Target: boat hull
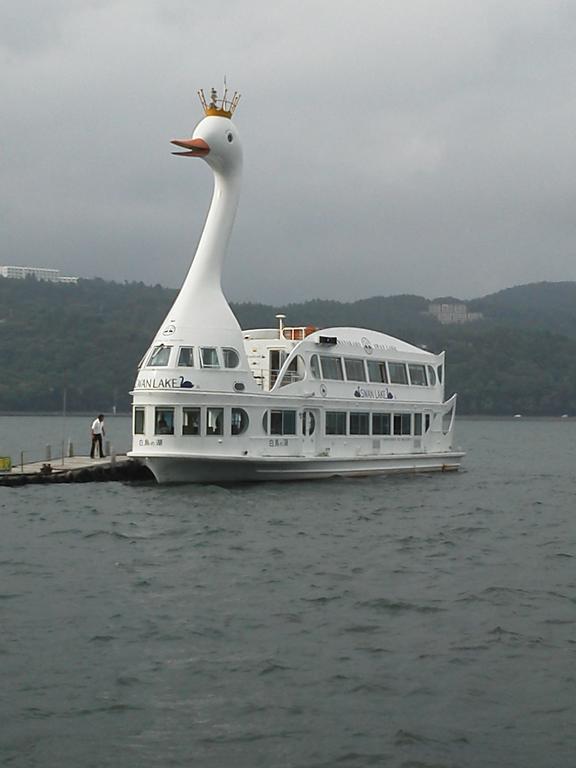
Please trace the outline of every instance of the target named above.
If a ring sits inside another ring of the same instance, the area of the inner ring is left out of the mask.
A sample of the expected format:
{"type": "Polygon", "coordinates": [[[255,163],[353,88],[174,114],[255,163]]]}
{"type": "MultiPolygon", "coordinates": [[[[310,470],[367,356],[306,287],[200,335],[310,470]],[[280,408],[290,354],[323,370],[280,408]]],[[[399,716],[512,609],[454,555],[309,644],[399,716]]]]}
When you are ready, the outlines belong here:
{"type": "Polygon", "coordinates": [[[344,477],[363,477],[388,474],[425,472],[442,472],[459,470],[464,452],[443,452],[432,454],[408,454],[347,459],[326,457],[279,459],[224,457],[147,456],[143,461],[160,484],[207,483],[229,483],[323,479],[337,476],[344,477]]]}

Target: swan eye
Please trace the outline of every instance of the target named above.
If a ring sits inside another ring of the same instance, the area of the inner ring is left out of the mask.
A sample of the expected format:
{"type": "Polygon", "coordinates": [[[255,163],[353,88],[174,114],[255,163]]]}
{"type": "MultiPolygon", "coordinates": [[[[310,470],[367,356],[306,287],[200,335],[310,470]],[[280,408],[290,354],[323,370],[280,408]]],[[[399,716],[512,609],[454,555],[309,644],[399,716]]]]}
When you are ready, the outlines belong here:
{"type": "Polygon", "coordinates": [[[233,140],[233,134],[230,132],[228,132],[227,135],[228,142],[230,142],[230,144],[233,140]]]}

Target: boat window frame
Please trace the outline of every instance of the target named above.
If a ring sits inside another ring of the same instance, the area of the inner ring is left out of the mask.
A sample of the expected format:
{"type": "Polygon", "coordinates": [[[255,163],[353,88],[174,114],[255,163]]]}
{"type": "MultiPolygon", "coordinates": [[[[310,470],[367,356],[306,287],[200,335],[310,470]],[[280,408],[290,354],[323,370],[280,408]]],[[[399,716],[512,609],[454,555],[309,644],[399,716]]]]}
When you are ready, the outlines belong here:
{"type": "Polygon", "coordinates": [[[297,414],[296,409],[291,409],[271,408],[266,412],[265,427],[267,434],[274,436],[296,436],[297,414]],[[293,420],[293,424],[289,423],[293,420]]]}
{"type": "Polygon", "coordinates": [[[436,386],[437,380],[436,372],[434,366],[429,364],[427,365],[427,369],[429,384],[431,386],[436,386]]]}
{"type": "Polygon", "coordinates": [[[146,419],[146,408],[141,406],[134,406],[133,411],[133,435],[145,435],[146,419]],[[141,416],[141,424],[137,423],[139,422],[138,416],[142,415],[141,416]],[[140,426],[140,429],[136,428],[140,426]]]}
{"type": "Polygon", "coordinates": [[[344,367],[346,379],[347,381],[356,382],[367,382],[367,374],[366,370],[365,361],[363,358],[350,358],[344,357],[344,367]],[[362,370],[362,378],[358,378],[356,374],[350,375],[349,370],[349,363],[351,366],[359,364],[362,370]]]}
{"type": "Polygon", "coordinates": [[[317,380],[321,380],[322,376],[319,358],[318,353],[313,353],[315,354],[310,355],[309,361],[309,365],[310,373],[312,378],[317,380]]]}
{"type": "Polygon", "coordinates": [[[407,363],[408,371],[409,381],[412,386],[428,386],[427,374],[426,369],[426,365],[421,363],[407,363]],[[412,369],[418,369],[423,376],[423,381],[414,381],[412,374],[412,369]]]}
{"type": "Polygon", "coordinates": [[[381,383],[388,384],[388,374],[386,366],[386,362],[383,360],[366,360],[367,365],[368,381],[372,383],[381,383]],[[377,364],[380,374],[380,378],[372,378],[371,373],[371,369],[377,364]]]}
{"type": "Polygon", "coordinates": [[[370,411],[351,411],[349,415],[349,435],[362,436],[370,435],[370,411]],[[361,426],[365,426],[365,431],[361,431],[361,426]],[[363,424],[361,424],[361,417],[362,417],[363,424]]]}
{"type": "Polygon", "coordinates": [[[222,356],[223,368],[228,369],[234,369],[239,367],[240,363],[240,353],[235,348],[231,347],[222,347],[222,356]],[[230,365],[227,360],[228,353],[232,353],[235,357],[235,363],[230,365]]]}
{"type": "Polygon", "coordinates": [[[335,381],[345,381],[344,372],[341,357],[336,355],[319,355],[321,367],[322,375],[323,380],[335,381]],[[340,376],[327,376],[324,365],[324,361],[328,361],[331,365],[333,361],[337,369],[338,367],[339,369],[340,376]]]}
{"type": "Polygon", "coordinates": [[[389,381],[390,384],[403,385],[408,385],[409,383],[407,366],[405,362],[397,361],[387,361],[389,381]],[[391,371],[396,369],[400,370],[401,369],[404,373],[402,379],[404,380],[396,380],[391,371]]]}
{"type": "Polygon", "coordinates": [[[181,434],[186,437],[191,436],[202,436],[202,409],[198,406],[184,406],[182,409],[182,417],[181,434]],[[186,421],[187,415],[192,412],[196,412],[198,417],[197,422],[197,431],[184,431],[187,426],[186,421]]]}
{"type": "Polygon", "coordinates": [[[348,411],[339,411],[329,410],[325,411],[324,424],[324,434],[331,436],[346,436],[348,431],[347,429],[348,423],[348,411]],[[334,426],[339,428],[336,430],[329,429],[328,418],[334,417],[334,426]],[[343,426],[343,432],[342,429],[342,417],[344,417],[343,426]]]}
{"type": "Polygon", "coordinates": [[[175,408],[172,406],[165,406],[155,406],[154,415],[154,434],[160,436],[167,436],[174,435],[175,417],[175,408]],[[163,416],[160,419],[160,414],[169,414],[171,418],[167,419],[163,416]],[[161,420],[163,420],[166,426],[161,428],[159,426],[161,420]]]}
{"type": "Polygon", "coordinates": [[[216,370],[221,368],[220,362],[220,358],[218,354],[218,348],[211,346],[209,347],[200,347],[200,364],[202,369],[212,370],[216,370]],[[216,364],[206,363],[204,359],[204,353],[209,351],[214,352],[216,360],[216,364]]]}
{"type": "Polygon", "coordinates": [[[405,412],[397,412],[393,414],[393,435],[396,437],[406,437],[412,435],[412,414],[405,412]]]}
{"type": "Polygon", "coordinates": [[[248,429],[250,421],[248,412],[244,408],[233,407],[231,410],[230,435],[235,436],[239,436],[245,433],[248,429]],[[235,431],[235,415],[240,414],[240,419],[237,431],[235,431]]]}
{"type": "Polygon", "coordinates": [[[373,436],[390,436],[392,433],[392,414],[389,412],[380,412],[376,411],[372,413],[372,418],[371,423],[373,436]],[[381,418],[383,422],[382,427],[378,426],[377,428],[375,425],[375,417],[381,418]],[[378,431],[381,427],[384,431],[378,431]]]}
{"type": "Polygon", "coordinates": [[[171,345],[160,344],[155,346],[152,351],[150,355],[147,363],[147,367],[167,367],[169,363],[173,346],[171,345]],[[155,362],[154,358],[162,352],[166,351],[167,355],[165,361],[166,362],[155,362]]]}
{"type": "Polygon", "coordinates": [[[195,366],[194,361],[195,357],[194,346],[180,346],[178,352],[177,367],[194,368],[195,366]],[[187,363],[182,361],[183,355],[185,351],[187,352],[192,362],[187,363]]]}

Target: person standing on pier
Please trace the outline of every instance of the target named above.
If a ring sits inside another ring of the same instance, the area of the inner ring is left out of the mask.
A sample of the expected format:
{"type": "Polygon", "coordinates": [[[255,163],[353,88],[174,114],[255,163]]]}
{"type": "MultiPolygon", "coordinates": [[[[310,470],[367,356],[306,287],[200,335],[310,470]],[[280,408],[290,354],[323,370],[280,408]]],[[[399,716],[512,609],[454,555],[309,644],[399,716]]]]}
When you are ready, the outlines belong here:
{"type": "Polygon", "coordinates": [[[104,457],[102,439],[105,434],[104,423],[104,414],[99,414],[92,424],[91,429],[91,433],[92,439],[90,457],[95,459],[95,450],[98,446],[100,459],[104,457]]]}

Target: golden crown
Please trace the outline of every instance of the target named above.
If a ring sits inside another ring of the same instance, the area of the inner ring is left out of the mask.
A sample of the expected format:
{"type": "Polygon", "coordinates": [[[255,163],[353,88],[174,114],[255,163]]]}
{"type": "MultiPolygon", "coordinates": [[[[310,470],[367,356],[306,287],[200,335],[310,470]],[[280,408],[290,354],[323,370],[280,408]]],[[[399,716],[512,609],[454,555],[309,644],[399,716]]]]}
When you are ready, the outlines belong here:
{"type": "Polygon", "coordinates": [[[208,102],[205,96],[203,89],[198,90],[198,94],[206,116],[218,116],[231,118],[236,108],[241,95],[235,91],[231,97],[228,97],[228,90],[225,86],[223,97],[219,99],[216,89],[212,88],[210,94],[210,101],[208,102]]]}

